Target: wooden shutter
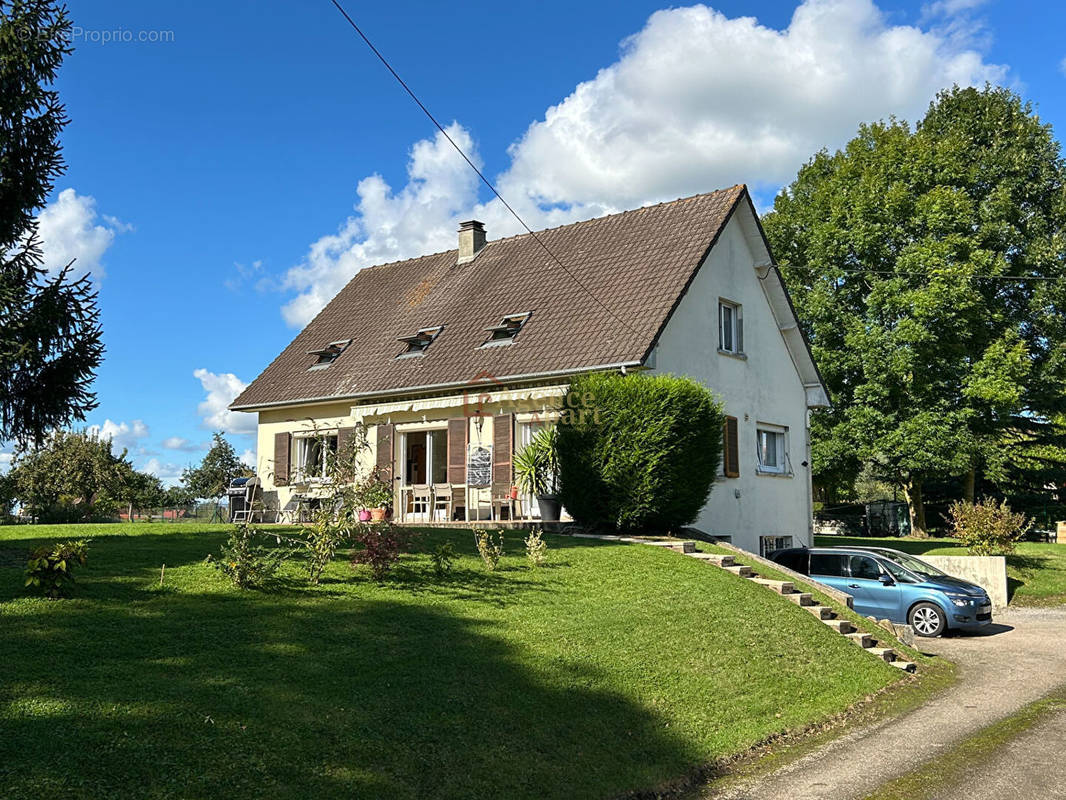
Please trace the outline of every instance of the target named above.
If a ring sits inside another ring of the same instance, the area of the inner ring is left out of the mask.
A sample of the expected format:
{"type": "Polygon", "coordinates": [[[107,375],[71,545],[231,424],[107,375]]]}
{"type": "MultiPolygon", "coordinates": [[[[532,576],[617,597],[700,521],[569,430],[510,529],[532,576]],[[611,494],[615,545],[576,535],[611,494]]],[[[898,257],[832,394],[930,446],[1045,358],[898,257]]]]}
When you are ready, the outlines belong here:
{"type": "Polygon", "coordinates": [[[512,482],[512,457],[514,426],[514,415],[510,413],[494,416],[493,421],[493,435],[494,445],[492,479],[493,484],[504,491],[509,490],[512,482]]]}
{"type": "Polygon", "coordinates": [[[382,423],[377,426],[377,448],[376,463],[379,477],[385,481],[391,481],[393,477],[394,435],[394,425],[390,423],[382,423]]]}
{"type": "Polygon", "coordinates": [[[735,307],[736,323],[736,352],[741,354],[745,352],[744,347],[744,333],[742,307],[738,305],[735,307]]]}
{"type": "Polygon", "coordinates": [[[274,442],[274,486],[288,486],[290,473],[291,433],[287,432],[275,433],[274,442]]]}
{"type": "Polygon", "coordinates": [[[449,484],[463,484],[467,481],[465,473],[468,430],[468,417],[459,417],[448,420],[448,434],[447,451],[448,455],[447,480],[449,484]]]}
{"type": "Polygon", "coordinates": [[[726,416],[723,428],[723,470],[726,477],[733,478],[739,477],[739,456],[738,421],[736,417],[726,416]]]}
{"type": "Polygon", "coordinates": [[[350,427],[339,427],[338,430],[337,452],[343,454],[345,449],[348,445],[354,429],[350,427]]]}

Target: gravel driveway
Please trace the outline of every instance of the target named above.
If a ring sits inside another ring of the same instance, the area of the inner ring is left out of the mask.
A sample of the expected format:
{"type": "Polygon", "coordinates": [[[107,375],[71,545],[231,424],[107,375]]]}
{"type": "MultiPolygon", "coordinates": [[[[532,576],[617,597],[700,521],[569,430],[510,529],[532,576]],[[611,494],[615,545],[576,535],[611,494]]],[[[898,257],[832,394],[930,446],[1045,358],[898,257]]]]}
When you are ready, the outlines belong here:
{"type": "MultiPolygon", "coordinates": [[[[1040,698],[1066,682],[1066,609],[1012,609],[999,615],[985,633],[916,640],[916,644],[926,652],[938,654],[958,664],[958,684],[911,713],[848,734],[749,785],[734,786],[722,794],[709,787],[706,797],[746,800],[808,799],[847,800],[862,798],[886,782],[908,772],[987,725],[1040,698]]],[[[1066,760],[1057,759],[1044,769],[1056,771],[1059,785],[1066,785],[1066,760]]]]}

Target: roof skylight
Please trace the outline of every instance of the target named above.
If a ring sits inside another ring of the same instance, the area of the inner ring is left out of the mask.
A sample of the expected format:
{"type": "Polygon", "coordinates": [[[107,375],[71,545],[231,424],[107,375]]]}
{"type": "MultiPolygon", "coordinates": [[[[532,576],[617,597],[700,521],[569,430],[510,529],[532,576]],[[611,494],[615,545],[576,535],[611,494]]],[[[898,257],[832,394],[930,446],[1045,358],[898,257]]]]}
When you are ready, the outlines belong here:
{"type": "Polygon", "coordinates": [[[329,367],[351,343],[351,339],[332,342],[322,349],[307,351],[309,355],[313,355],[318,358],[309,368],[309,370],[316,370],[325,369],[329,367]]]}
{"type": "Polygon", "coordinates": [[[489,327],[485,329],[490,335],[481,347],[497,346],[510,344],[517,336],[533,312],[524,312],[506,316],[498,325],[489,327]]]}
{"type": "Polygon", "coordinates": [[[422,355],[442,331],[444,326],[437,326],[418,330],[414,335],[403,337],[398,337],[398,341],[406,344],[406,349],[397,356],[398,358],[422,355]]]}

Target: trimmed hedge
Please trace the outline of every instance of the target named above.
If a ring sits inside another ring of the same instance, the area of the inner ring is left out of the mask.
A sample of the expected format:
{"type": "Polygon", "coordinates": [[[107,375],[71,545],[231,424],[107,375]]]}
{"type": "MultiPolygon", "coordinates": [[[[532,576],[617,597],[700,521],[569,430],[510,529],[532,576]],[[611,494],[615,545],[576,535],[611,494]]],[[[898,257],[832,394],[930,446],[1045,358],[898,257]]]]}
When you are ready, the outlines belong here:
{"type": "Polygon", "coordinates": [[[665,531],[692,523],[706,502],[717,474],[721,455],[723,412],[708,390],[691,379],[667,375],[632,374],[627,376],[615,373],[581,376],[573,381],[564,400],[564,408],[557,431],[562,503],[576,522],[595,527],[665,531]]]}

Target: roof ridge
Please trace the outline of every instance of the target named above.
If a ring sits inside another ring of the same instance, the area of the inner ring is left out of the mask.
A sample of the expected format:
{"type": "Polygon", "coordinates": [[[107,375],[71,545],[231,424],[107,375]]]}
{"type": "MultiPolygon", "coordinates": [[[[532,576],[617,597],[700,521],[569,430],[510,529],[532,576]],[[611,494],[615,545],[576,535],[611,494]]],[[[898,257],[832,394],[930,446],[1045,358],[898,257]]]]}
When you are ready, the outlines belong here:
{"type": "MultiPolygon", "coordinates": [[[[597,222],[607,219],[640,213],[652,209],[684,202],[713,195],[724,194],[746,189],[746,184],[740,183],[732,186],[647,205],[632,209],[628,209],[583,220],[579,220],[530,232],[529,231],[486,241],[486,247],[496,243],[511,241],[525,237],[547,233],[597,222]]],[[[418,260],[437,257],[451,253],[458,253],[458,248],[451,248],[446,250],[414,256],[404,259],[365,266],[358,271],[360,272],[405,264],[418,260]]]]}

